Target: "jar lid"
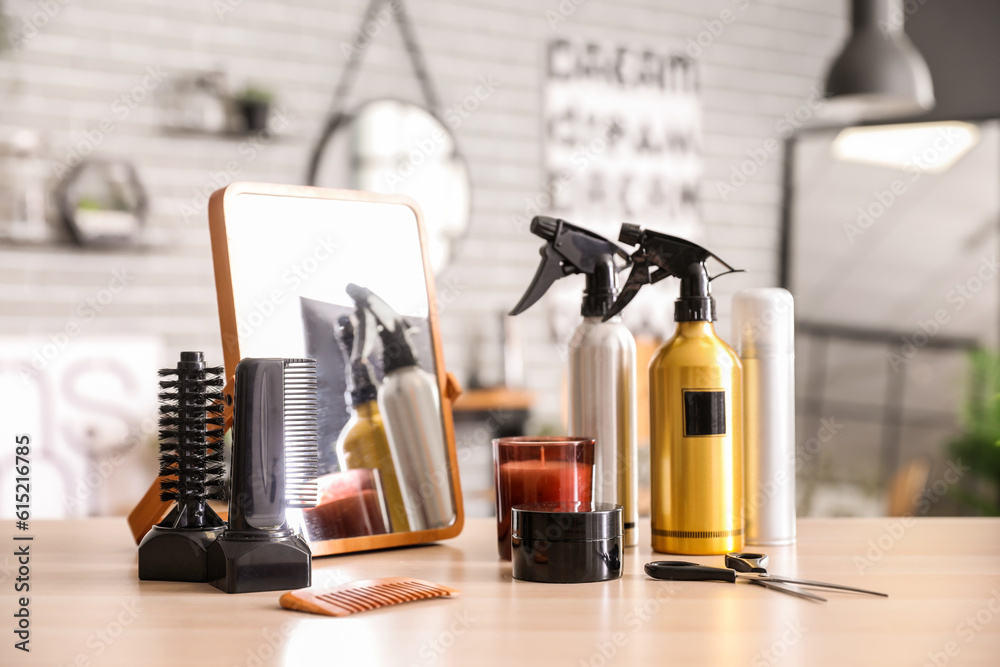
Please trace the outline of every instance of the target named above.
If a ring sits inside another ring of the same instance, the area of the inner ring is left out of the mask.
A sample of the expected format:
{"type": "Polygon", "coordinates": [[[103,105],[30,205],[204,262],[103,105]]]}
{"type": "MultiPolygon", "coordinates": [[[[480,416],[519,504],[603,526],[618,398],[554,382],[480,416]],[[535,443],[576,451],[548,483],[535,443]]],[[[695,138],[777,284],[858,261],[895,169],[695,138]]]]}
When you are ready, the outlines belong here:
{"type": "Polygon", "coordinates": [[[623,534],[623,515],[622,506],[609,503],[548,502],[515,505],[512,509],[511,535],[522,540],[542,540],[550,542],[620,539],[623,534]]]}

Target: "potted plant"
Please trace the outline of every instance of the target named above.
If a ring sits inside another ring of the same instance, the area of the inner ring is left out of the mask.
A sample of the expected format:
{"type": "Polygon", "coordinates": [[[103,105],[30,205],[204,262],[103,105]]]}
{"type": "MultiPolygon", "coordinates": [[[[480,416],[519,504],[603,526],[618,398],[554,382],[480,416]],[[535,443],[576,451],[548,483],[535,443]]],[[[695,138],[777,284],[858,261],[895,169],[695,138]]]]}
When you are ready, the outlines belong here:
{"type": "Polygon", "coordinates": [[[964,484],[952,490],[953,497],[984,515],[1000,516],[1000,354],[980,349],[969,353],[969,365],[972,382],[962,418],[963,431],[948,444],[949,455],[971,469],[970,474],[978,484],[964,484]]]}
{"type": "Polygon", "coordinates": [[[236,97],[235,101],[239,114],[242,119],[244,128],[248,132],[257,132],[265,130],[269,116],[270,106],[273,99],[273,94],[265,89],[253,86],[248,86],[236,97]]]}

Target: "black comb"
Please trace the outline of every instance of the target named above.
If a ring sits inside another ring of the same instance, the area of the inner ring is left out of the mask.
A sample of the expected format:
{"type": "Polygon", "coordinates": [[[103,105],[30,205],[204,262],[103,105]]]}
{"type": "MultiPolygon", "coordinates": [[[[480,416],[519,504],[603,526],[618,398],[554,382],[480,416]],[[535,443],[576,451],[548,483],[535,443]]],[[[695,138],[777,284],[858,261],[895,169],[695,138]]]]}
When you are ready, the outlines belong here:
{"type": "Polygon", "coordinates": [[[230,502],[228,528],[208,550],[208,563],[211,584],[229,593],[261,591],[308,587],[311,577],[311,554],[307,544],[288,521],[286,510],[313,507],[317,500],[317,425],[318,411],[316,361],[311,359],[245,358],[236,367],[230,502]]]}

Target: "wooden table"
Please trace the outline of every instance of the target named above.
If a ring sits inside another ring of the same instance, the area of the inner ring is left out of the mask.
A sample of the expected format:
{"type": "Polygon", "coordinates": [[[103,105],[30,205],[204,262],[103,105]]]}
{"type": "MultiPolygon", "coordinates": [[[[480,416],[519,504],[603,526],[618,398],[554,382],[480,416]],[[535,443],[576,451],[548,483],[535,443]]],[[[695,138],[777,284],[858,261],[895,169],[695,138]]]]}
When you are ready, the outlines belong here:
{"type": "MultiPolygon", "coordinates": [[[[426,601],[344,618],[327,618],[280,610],[276,593],[228,595],[205,585],[137,581],[135,548],[123,518],[32,523],[35,539],[31,544],[31,654],[12,649],[14,558],[0,557],[3,602],[0,665],[247,666],[275,665],[572,665],[874,665],[1000,665],[1000,519],[909,519],[801,520],[798,547],[770,548],[771,571],[881,590],[891,594],[888,599],[830,592],[828,604],[812,603],[746,584],[658,582],[645,578],[641,566],[651,558],[648,546],[628,550],[624,579],[600,584],[548,585],[511,581],[509,565],[496,561],[494,522],[471,519],[460,538],[437,545],[316,559],[314,584],[383,576],[406,575],[455,586],[464,592],[459,599],[426,601]]],[[[695,559],[721,565],[721,557],[695,559]]],[[[646,522],[640,532],[645,542],[650,530],[646,522]]]]}

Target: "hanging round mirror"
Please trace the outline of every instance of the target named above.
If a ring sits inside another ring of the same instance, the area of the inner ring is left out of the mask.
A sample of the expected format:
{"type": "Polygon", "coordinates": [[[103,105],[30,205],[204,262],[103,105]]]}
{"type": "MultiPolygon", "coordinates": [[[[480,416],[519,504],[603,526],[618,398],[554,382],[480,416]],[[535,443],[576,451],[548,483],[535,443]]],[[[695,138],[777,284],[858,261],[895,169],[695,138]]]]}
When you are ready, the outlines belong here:
{"type": "Polygon", "coordinates": [[[471,186],[466,162],[458,151],[454,137],[441,120],[429,111],[413,103],[390,99],[379,99],[364,103],[351,113],[339,114],[327,128],[327,133],[313,157],[309,181],[313,185],[410,196],[418,203],[424,215],[432,269],[436,275],[448,264],[456,243],[466,231],[469,222],[471,186]]]}

